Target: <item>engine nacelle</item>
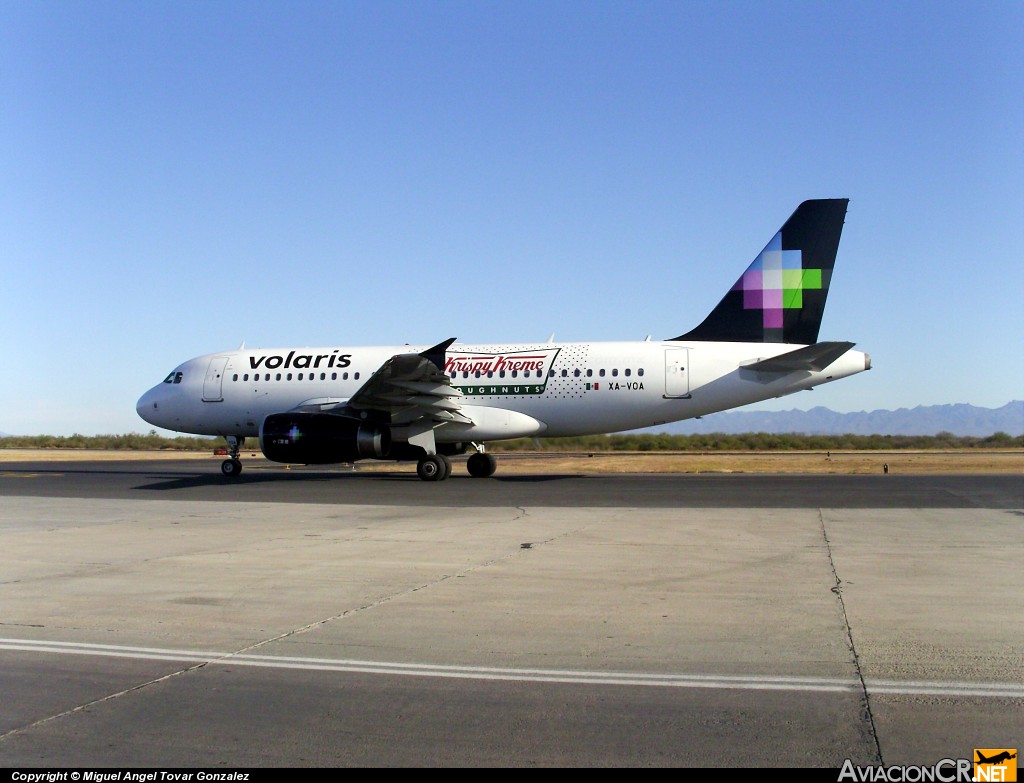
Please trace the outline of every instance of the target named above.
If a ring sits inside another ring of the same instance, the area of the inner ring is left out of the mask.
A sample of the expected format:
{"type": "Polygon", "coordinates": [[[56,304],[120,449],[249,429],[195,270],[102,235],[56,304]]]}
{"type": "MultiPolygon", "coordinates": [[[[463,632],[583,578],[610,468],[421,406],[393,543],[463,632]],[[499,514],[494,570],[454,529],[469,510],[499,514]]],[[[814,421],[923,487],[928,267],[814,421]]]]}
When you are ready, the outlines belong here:
{"type": "Polygon", "coordinates": [[[267,416],[260,429],[260,448],[268,459],[279,462],[302,464],[323,464],[353,461],[366,458],[387,458],[391,448],[391,434],[388,425],[366,423],[335,415],[319,413],[283,413],[267,416]]]}

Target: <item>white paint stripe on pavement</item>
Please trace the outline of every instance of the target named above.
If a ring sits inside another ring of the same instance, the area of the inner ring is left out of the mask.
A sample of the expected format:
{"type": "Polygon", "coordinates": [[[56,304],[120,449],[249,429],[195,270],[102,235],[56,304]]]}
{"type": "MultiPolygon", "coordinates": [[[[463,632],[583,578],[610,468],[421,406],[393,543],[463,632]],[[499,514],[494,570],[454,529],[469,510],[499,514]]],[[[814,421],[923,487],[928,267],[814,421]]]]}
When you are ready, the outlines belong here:
{"type": "MultiPolygon", "coordinates": [[[[283,669],[508,681],[691,688],[828,692],[855,692],[861,687],[855,678],[846,679],[788,676],[684,674],[499,668],[260,655],[239,653],[0,638],[0,650],[39,652],[51,654],[67,654],[283,669]]],[[[913,695],[966,696],[997,698],[1024,698],[1024,684],[991,682],[892,681],[868,679],[865,683],[869,693],[913,695]]]]}

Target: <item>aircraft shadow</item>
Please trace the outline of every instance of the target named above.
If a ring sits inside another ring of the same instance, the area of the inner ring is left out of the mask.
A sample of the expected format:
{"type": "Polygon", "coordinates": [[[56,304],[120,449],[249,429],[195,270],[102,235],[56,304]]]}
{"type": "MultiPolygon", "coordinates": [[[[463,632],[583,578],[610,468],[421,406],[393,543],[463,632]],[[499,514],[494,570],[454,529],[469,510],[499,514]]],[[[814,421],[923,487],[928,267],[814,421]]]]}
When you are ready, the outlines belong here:
{"type": "MultiPolygon", "coordinates": [[[[293,471],[253,472],[229,479],[217,474],[159,474],[147,476],[154,481],[134,486],[135,490],[150,491],[169,491],[210,487],[235,487],[279,484],[293,482],[316,483],[357,481],[363,483],[427,484],[411,473],[400,473],[316,472],[304,471],[293,471]]],[[[492,476],[490,481],[506,484],[532,484],[583,478],[582,474],[540,474],[534,475],[492,476]]],[[[453,476],[436,486],[450,486],[453,481],[460,483],[467,480],[482,481],[468,476],[453,476]]]]}

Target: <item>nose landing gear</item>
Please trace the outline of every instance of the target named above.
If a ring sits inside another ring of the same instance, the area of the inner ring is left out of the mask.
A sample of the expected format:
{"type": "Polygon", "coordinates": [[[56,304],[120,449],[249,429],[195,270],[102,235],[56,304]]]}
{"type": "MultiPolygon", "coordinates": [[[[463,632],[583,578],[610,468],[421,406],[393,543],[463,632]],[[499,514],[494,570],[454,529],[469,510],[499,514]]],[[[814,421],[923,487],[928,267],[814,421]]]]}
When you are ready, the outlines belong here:
{"type": "Polygon", "coordinates": [[[227,478],[237,478],[240,474],[242,470],[242,464],[239,458],[239,454],[240,450],[244,444],[245,438],[234,436],[226,436],[230,457],[222,462],[221,467],[222,475],[227,478]]]}

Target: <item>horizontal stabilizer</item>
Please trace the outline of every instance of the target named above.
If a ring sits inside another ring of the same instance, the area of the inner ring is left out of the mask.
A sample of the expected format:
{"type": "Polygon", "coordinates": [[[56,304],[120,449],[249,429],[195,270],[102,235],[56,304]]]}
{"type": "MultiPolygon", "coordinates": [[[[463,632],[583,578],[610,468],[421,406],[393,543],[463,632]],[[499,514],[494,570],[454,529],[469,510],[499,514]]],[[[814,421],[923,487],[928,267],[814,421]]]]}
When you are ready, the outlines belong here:
{"type": "Polygon", "coordinates": [[[800,371],[820,371],[826,368],[856,344],[851,342],[821,342],[773,357],[742,365],[743,369],[762,372],[785,373],[800,371]]]}

